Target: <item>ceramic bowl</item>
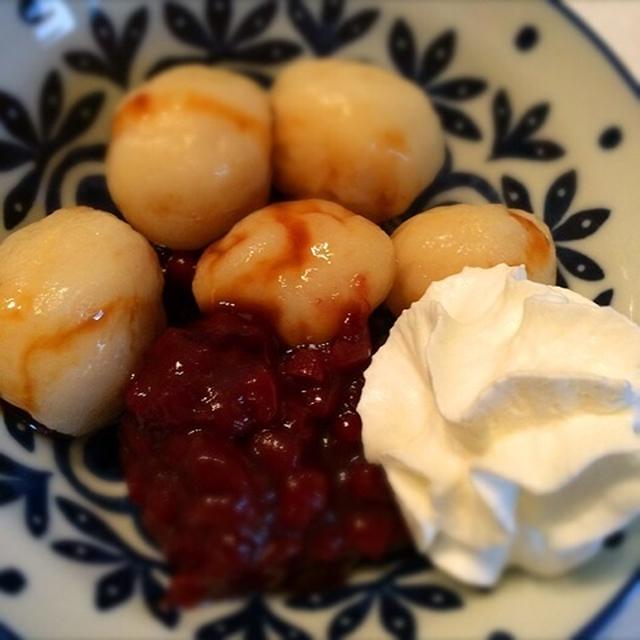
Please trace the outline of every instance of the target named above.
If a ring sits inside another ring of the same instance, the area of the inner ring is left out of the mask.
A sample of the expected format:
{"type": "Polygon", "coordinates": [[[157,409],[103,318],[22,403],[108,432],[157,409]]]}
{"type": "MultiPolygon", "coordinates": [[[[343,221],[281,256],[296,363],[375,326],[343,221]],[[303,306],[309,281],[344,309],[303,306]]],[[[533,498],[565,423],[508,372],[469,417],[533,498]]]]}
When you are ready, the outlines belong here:
{"type": "MultiPolygon", "coordinates": [[[[412,212],[440,202],[502,202],[540,215],[551,228],[559,257],[558,280],[601,304],[611,304],[633,317],[640,298],[640,253],[637,248],[640,150],[639,89],[603,44],[562,5],[555,2],[437,2],[356,0],[130,0],[19,0],[0,3],[0,237],[64,205],[79,203],[117,212],[106,188],[103,164],[112,109],[123,93],[160,69],[189,62],[228,66],[269,85],[281,65],[300,56],[340,56],[373,61],[412,79],[430,95],[446,133],[448,159],[436,182],[418,197],[412,212]]],[[[118,463],[115,429],[106,429],[80,441],[51,440],[32,433],[19,413],[6,407],[0,434],[0,638],[232,638],[421,638],[622,637],[638,628],[622,606],[639,579],[640,535],[631,531],[610,537],[600,555],[581,570],[555,580],[535,579],[513,570],[493,591],[471,590],[449,580],[417,556],[404,557],[358,573],[349,585],[332,592],[301,597],[254,597],[208,604],[187,612],[160,608],[167,580],[167,567],[140,527],[127,498],[118,463]]]]}

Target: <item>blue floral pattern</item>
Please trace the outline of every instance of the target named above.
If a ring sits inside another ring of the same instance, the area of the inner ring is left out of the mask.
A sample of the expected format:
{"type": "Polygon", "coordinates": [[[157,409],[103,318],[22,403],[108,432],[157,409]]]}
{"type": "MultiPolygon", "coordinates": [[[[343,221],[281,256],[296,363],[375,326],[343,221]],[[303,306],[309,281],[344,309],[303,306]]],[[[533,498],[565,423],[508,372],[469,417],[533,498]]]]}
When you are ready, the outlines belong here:
{"type": "Polygon", "coordinates": [[[328,634],[330,640],[340,640],[354,632],[377,605],[382,626],[391,637],[400,640],[412,640],[416,638],[417,627],[410,606],[422,607],[442,612],[457,609],[463,606],[463,601],[460,595],[451,589],[431,582],[402,584],[399,579],[427,572],[433,568],[430,562],[422,557],[412,555],[393,566],[371,581],[346,586],[328,593],[320,593],[291,598],[288,603],[293,608],[311,611],[344,604],[332,620],[328,634]]]}
{"type": "Polygon", "coordinates": [[[0,570],[0,593],[11,595],[17,595],[23,591],[26,586],[26,579],[23,573],[19,570],[15,568],[5,568],[0,570]]]}
{"type": "Polygon", "coordinates": [[[106,496],[86,486],[78,476],[76,467],[72,461],[72,451],[81,450],[85,465],[93,476],[100,477],[106,468],[108,474],[117,474],[118,477],[108,478],[114,481],[122,480],[122,472],[119,466],[119,459],[116,450],[116,457],[112,457],[113,447],[118,445],[113,441],[116,430],[114,426],[97,432],[77,443],[70,439],[56,439],[53,445],[55,460],[59,471],[76,491],[84,498],[96,505],[113,512],[131,512],[132,508],[125,496],[113,495],[106,496]],[[91,452],[93,443],[97,440],[107,444],[100,452],[100,461],[94,460],[89,452],[89,462],[87,466],[87,450],[91,452]]]}
{"type": "Polygon", "coordinates": [[[489,161],[504,158],[519,158],[538,161],[546,161],[558,159],[565,154],[564,148],[552,140],[533,137],[547,121],[551,106],[547,103],[541,103],[534,105],[525,111],[514,125],[513,121],[513,113],[511,103],[506,91],[500,89],[495,95],[492,105],[494,132],[494,138],[489,161]]]}
{"type": "Polygon", "coordinates": [[[48,483],[52,473],[31,468],[19,463],[3,453],[0,453],[0,506],[19,500],[24,500],[24,517],[27,530],[35,537],[41,537],[47,530],[49,519],[48,490],[48,483]]]}
{"type": "MultiPolygon", "coordinates": [[[[256,41],[269,27],[275,18],[278,7],[275,0],[268,0],[253,7],[241,18],[234,29],[232,25],[235,11],[240,5],[229,0],[205,0],[204,5],[204,23],[186,7],[177,2],[169,1],[164,6],[164,18],[168,29],[176,39],[194,48],[199,53],[183,56],[172,56],[161,59],[149,70],[148,75],[154,75],[160,71],[179,64],[192,63],[239,62],[243,63],[276,64],[290,60],[301,52],[300,46],[296,43],[280,38],[269,38],[256,41]]],[[[268,84],[270,80],[269,76],[255,70],[250,70],[249,74],[264,84],[268,84]]]]}
{"type": "MultiPolygon", "coordinates": [[[[543,219],[551,231],[555,243],[559,265],[557,279],[559,285],[568,287],[566,272],[576,278],[589,281],[599,281],[605,278],[604,270],[595,260],[565,243],[581,240],[596,233],[612,214],[609,209],[601,207],[585,209],[569,214],[569,209],[576,193],[578,181],[576,170],[571,170],[559,176],[549,187],[544,200],[543,219]]],[[[513,176],[505,175],[502,179],[502,190],[505,201],[509,206],[531,212],[534,211],[527,188],[513,176]]],[[[613,297],[613,289],[606,289],[597,296],[596,301],[601,304],[610,304],[613,297]]]]}
{"type": "Polygon", "coordinates": [[[241,608],[228,615],[202,626],[195,634],[196,640],[222,640],[232,637],[241,632],[245,640],[261,640],[268,637],[275,637],[281,640],[311,640],[311,636],[303,630],[281,618],[272,611],[264,598],[260,595],[254,595],[249,598],[241,608]]]}
{"type": "MultiPolygon", "coordinates": [[[[0,122],[11,136],[10,140],[0,140],[0,172],[12,170],[27,164],[29,169],[6,195],[3,207],[4,229],[11,230],[24,220],[34,203],[46,168],[54,155],[85,133],[94,122],[104,102],[104,92],[97,91],[84,95],[71,106],[63,117],[64,89],[62,78],[58,70],[53,70],[46,77],[41,88],[39,102],[38,126],[17,97],[0,89],[0,122]]],[[[51,192],[47,199],[51,199],[51,192]]]]}
{"type": "MultiPolygon", "coordinates": [[[[0,569],[0,596],[17,596],[25,589],[27,582],[26,578],[22,572],[15,568],[11,567],[9,568],[0,569]]],[[[20,640],[19,636],[11,629],[0,620],[0,640],[20,640]]]]}
{"type": "Polygon", "coordinates": [[[395,21],[389,34],[388,45],[391,58],[397,70],[424,88],[431,96],[434,106],[440,117],[443,127],[449,134],[476,142],[482,138],[482,134],[477,124],[456,105],[481,95],[486,89],[487,85],[483,79],[473,76],[464,76],[452,78],[441,78],[454,58],[457,42],[457,33],[453,30],[447,30],[436,37],[425,50],[419,63],[414,34],[407,22],[400,18],[395,21]]]}
{"type": "Polygon", "coordinates": [[[4,423],[8,433],[21,447],[30,452],[33,452],[35,447],[35,431],[32,425],[30,416],[25,412],[7,403],[0,399],[0,406],[4,423]]]}
{"type": "Polygon", "coordinates": [[[164,563],[148,558],[133,550],[101,519],[95,513],[75,502],[63,497],[56,497],[56,504],[64,518],[75,528],[91,540],[79,539],[64,539],[53,542],[52,547],[55,552],[72,561],[95,565],[107,565],[110,570],[101,576],[95,586],[94,602],[97,609],[108,610],[128,600],[138,584],[147,607],[152,615],[168,627],[173,627],[179,622],[179,614],[176,609],[165,607],[162,602],[166,589],[156,577],[156,573],[167,574],[167,568],[164,563]]]}
{"type": "MultiPolygon", "coordinates": [[[[485,156],[492,162],[510,159],[536,163],[556,161],[569,153],[564,143],[543,132],[554,109],[549,101],[536,102],[515,114],[509,89],[493,85],[477,74],[453,71],[462,36],[453,28],[433,33],[422,51],[409,22],[390,7],[343,0],[255,0],[249,4],[224,0],[203,0],[199,3],[162,0],[155,15],[176,44],[187,47],[156,60],[145,75],[183,63],[228,64],[269,86],[273,68],[307,51],[316,56],[332,55],[387,27],[385,52],[394,68],[428,92],[449,139],[487,147],[485,156]],[[468,105],[484,105],[493,123],[483,130],[468,105]],[[281,38],[272,28],[280,17],[288,22],[290,35],[281,38]]],[[[7,450],[0,452],[0,506],[22,504],[25,531],[35,540],[46,539],[56,557],[85,566],[97,576],[90,599],[98,611],[113,612],[138,596],[153,619],[168,629],[180,629],[181,614],[163,604],[169,572],[165,563],[136,550],[107,523],[110,513],[132,519],[141,537],[154,551],[136,511],[126,499],[120,468],[115,463],[116,431],[107,429],[79,443],[57,438],[52,446],[56,471],[41,469],[36,461],[40,438],[24,413],[2,402],[7,450]],[[79,465],[91,478],[123,490],[102,493],[83,479],[79,465]],[[72,535],[51,535],[53,517],[73,528],[72,535]],[[53,490],[52,477],[63,480],[77,498],[53,490]]],[[[104,162],[106,147],[103,141],[79,146],[77,141],[94,127],[106,101],[105,82],[120,91],[130,87],[138,55],[147,42],[154,14],[143,0],[138,0],[119,24],[108,14],[108,3],[87,12],[92,44],[87,48],[71,48],[61,53],[60,64],[44,76],[35,109],[28,109],[24,97],[0,89],[0,172],[16,176],[3,201],[3,225],[8,231],[22,223],[33,208],[42,186],[47,211],[61,207],[64,181],[81,165],[104,162]],[[67,104],[63,71],[99,84],[71,104],[67,104]]],[[[300,640],[311,638],[310,630],[285,614],[331,612],[326,634],[333,640],[356,634],[367,620],[376,616],[388,637],[409,640],[420,636],[417,614],[425,609],[442,616],[466,606],[461,592],[438,583],[429,561],[411,554],[380,568],[373,579],[355,582],[329,592],[288,598],[284,615],[267,598],[257,594],[240,602],[232,612],[203,623],[195,633],[198,640],[224,639],[240,635],[250,640],[272,637],[300,640]]],[[[558,283],[566,286],[572,278],[599,283],[607,277],[601,265],[580,248],[580,242],[596,233],[613,214],[609,207],[575,208],[580,175],[573,169],[558,174],[541,197],[512,174],[503,174],[497,186],[488,177],[460,168],[450,150],[435,182],[420,194],[406,215],[386,225],[389,231],[403,219],[463,187],[481,199],[531,211],[537,196],[544,201],[537,209],[551,229],[559,258],[558,283]]],[[[119,213],[108,192],[103,173],[96,171],[77,180],[74,201],[119,213]]],[[[18,0],[17,11],[24,23],[34,28],[50,18],[52,3],[48,0],[18,0]]],[[[27,578],[18,568],[0,566],[0,597],[18,597],[26,590],[27,578]]],[[[624,138],[615,122],[600,134],[599,145],[610,154],[624,138]]],[[[520,51],[540,46],[539,31],[525,26],[514,41],[520,51]]],[[[621,531],[604,542],[608,553],[615,553],[626,539],[621,531]]],[[[606,285],[594,300],[600,304],[611,304],[615,291],[606,285]]],[[[0,640],[17,640],[19,634],[0,621],[0,640]]],[[[576,637],[586,638],[601,623],[599,618],[576,637]]],[[[488,636],[494,639],[514,637],[507,631],[497,630],[488,636]]],[[[636,571],[623,593],[640,580],[636,571]]]]}
{"type": "Polygon", "coordinates": [[[106,78],[122,88],[126,88],[129,83],[131,68],[137,52],[141,45],[147,30],[148,22],[148,10],[144,6],[133,11],[129,16],[122,30],[121,36],[117,35],[116,30],[108,15],[99,8],[94,8],[90,15],[90,30],[93,38],[100,52],[99,54],[86,50],[71,50],[65,53],[64,58],[70,67],[80,73],[86,73],[106,78]]]}
{"type": "MultiPolygon", "coordinates": [[[[53,211],[62,206],[62,193],[65,181],[70,174],[78,167],[91,162],[103,162],[106,154],[106,145],[102,144],[75,147],[69,151],[51,173],[47,189],[45,203],[47,211],[53,211]]],[[[74,202],[79,205],[90,206],[121,216],[120,212],[109,194],[104,173],[84,175],[76,186],[74,202]]]]}
{"type": "Polygon", "coordinates": [[[341,48],[362,37],[372,28],[379,18],[380,12],[377,8],[360,8],[344,19],[345,0],[323,0],[318,18],[315,18],[309,7],[319,3],[308,3],[303,0],[287,0],[287,12],[292,24],[303,38],[316,56],[326,56],[334,54],[341,48]]]}

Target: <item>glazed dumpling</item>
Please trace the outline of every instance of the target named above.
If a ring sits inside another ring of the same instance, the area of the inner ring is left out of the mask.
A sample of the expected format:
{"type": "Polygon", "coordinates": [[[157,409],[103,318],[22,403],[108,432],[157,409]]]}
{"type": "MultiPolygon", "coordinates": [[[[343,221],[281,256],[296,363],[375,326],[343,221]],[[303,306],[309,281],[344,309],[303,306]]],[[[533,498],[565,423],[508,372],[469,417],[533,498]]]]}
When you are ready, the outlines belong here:
{"type": "Polygon", "coordinates": [[[118,414],[122,405],[122,392],[139,357],[163,327],[164,321],[161,298],[163,281],[158,259],[153,249],[142,236],[111,214],[83,207],[75,207],[61,210],[8,236],[0,246],[0,397],[25,410],[47,427],[64,433],[77,435],[106,424],[118,414]]]}
{"type": "Polygon", "coordinates": [[[556,284],[556,254],[551,234],[547,226],[532,214],[497,204],[476,205],[460,204],[437,207],[414,216],[405,221],[392,235],[397,264],[396,278],[386,304],[396,315],[421,297],[431,283],[459,272],[466,266],[488,268],[503,263],[514,266],[525,265],[529,279],[546,284],[556,284]]]}
{"type": "Polygon", "coordinates": [[[257,84],[243,76],[221,69],[190,65],[163,72],[124,98],[115,114],[107,159],[107,181],[112,197],[129,223],[151,241],[175,249],[198,249],[223,235],[241,217],[266,203],[271,180],[271,114],[267,95],[257,84]]]}
{"type": "Polygon", "coordinates": [[[434,178],[444,160],[444,139],[438,117],[424,92],[414,84],[394,73],[368,64],[335,59],[305,60],[291,64],[278,77],[272,91],[274,115],[274,183],[284,193],[294,198],[317,197],[332,200],[377,223],[404,212],[415,198],[434,178]]]}
{"type": "Polygon", "coordinates": [[[308,342],[322,342],[334,337],[348,312],[357,312],[367,315],[385,299],[393,280],[394,268],[393,250],[390,238],[376,225],[336,204],[321,200],[307,200],[273,204],[248,216],[237,224],[225,237],[211,245],[199,259],[193,284],[193,291],[200,309],[205,312],[220,302],[232,302],[246,308],[259,308],[269,315],[283,339],[292,345],[308,342]]]}

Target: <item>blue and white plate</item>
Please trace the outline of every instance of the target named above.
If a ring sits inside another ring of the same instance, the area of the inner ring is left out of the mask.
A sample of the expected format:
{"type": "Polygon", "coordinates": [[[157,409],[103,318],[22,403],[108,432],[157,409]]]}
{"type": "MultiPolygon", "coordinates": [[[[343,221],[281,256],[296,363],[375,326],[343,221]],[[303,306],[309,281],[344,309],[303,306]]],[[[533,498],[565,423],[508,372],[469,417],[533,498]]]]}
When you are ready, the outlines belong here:
{"type": "MultiPolygon", "coordinates": [[[[640,301],[638,236],[640,207],[640,90],[608,51],[565,7],[555,2],[452,2],[351,0],[1,0],[0,11],[0,236],[59,207],[77,202],[113,210],[105,185],[103,161],[111,109],[124,92],[160,68],[193,61],[230,66],[267,84],[282,64],[301,55],[338,55],[375,61],[415,80],[432,97],[447,134],[449,152],[446,168],[415,206],[454,201],[500,201],[538,213],[552,229],[559,258],[559,282],[633,316],[640,301]]],[[[597,559],[578,572],[556,580],[535,579],[513,571],[495,591],[470,590],[448,580],[422,560],[410,556],[358,574],[348,586],[331,593],[302,598],[262,597],[216,603],[185,612],[162,610],[159,606],[167,580],[167,566],[141,531],[129,505],[117,462],[117,446],[113,431],[104,431],[78,442],[46,440],[27,429],[21,415],[7,410],[0,426],[0,638],[148,638],[175,637],[301,640],[305,638],[551,638],[638,637],[640,622],[629,602],[640,575],[640,532],[628,531],[610,539],[597,559]]]]}

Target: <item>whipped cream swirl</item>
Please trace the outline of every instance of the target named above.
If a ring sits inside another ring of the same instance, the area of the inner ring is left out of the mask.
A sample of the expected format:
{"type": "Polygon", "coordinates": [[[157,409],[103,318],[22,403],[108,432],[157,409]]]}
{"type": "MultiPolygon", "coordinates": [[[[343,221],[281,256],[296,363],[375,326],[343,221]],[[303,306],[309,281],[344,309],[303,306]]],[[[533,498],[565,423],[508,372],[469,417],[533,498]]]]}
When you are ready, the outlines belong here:
{"type": "Polygon", "coordinates": [[[467,268],[461,273],[432,284],[423,297],[402,314],[365,374],[366,381],[358,410],[363,418],[363,440],[368,461],[382,463],[418,549],[428,554],[437,566],[461,580],[476,585],[494,585],[509,564],[543,575],[559,574],[591,558],[600,548],[604,537],[626,525],[640,513],[640,327],[610,308],[602,308],[570,290],[527,281],[524,268],[500,265],[490,269],[467,268]]]}

